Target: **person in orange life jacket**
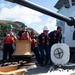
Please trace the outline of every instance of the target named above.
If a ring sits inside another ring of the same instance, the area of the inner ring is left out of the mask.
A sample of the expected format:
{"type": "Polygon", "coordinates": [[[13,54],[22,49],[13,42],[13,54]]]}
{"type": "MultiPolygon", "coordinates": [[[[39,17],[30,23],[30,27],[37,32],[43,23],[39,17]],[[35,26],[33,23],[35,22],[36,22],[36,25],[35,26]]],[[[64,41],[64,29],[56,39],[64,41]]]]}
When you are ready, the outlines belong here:
{"type": "MultiPolygon", "coordinates": [[[[51,50],[52,45],[59,42],[60,44],[61,42],[62,36],[61,31],[62,33],[62,28],[58,26],[57,29],[58,30],[55,30],[49,33],[49,51],[51,50]]],[[[50,53],[51,52],[49,52],[49,53],[50,53]]],[[[51,59],[50,60],[51,62],[51,59]]]]}
{"type": "Polygon", "coordinates": [[[23,22],[21,27],[22,29],[23,30],[19,31],[18,35],[18,39],[21,40],[27,40],[31,41],[30,35],[28,31],[27,30],[26,31],[27,27],[23,22]]]}
{"type": "Polygon", "coordinates": [[[39,50],[41,55],[41,66],[47,65],[48,62],[50,58],[49,59],[48,32],[49,32],[49,30],[47,26],[44,26],[43,31],[41,34],[38,36],[38,42],[39,42],[39,50]],[[45,53],[46,53],[46,58],[45,58],[45,53]],[[46,52],[44,53],[44,52],[46,52]],[[46,62],[44,63],[44,62],[46,62]]]}
{"type": "Polygon", "coordinates": [[[12,32],[13,26],[12,25],[8,25],[7,29],[8,27],[8,31],[4,33],[3,40],[4,43],[3,48],[3,59],[4,61],[7,60],[7,55],[9,55],[9,59],[11,60],[13,52],[14,52],[15,46],[14,44],[17,38],[16,37],[16,36],[13,31],[12,32]]]}
{"type": "Polygon", "coordinates": [[[37,35],[36,37],[35,32],[36,31],[32,30],[30,35],[31,35],[32,42],[31,43],[31,49],[34,54],[35,54],[36,58],[36,59],[38,62],[39,64],[40,62],[40,57],[39,50],[37,44],[37,35]]]}
{"type": "Polygon", "coordinates": [[[37,38],[35,34],[35,31],[33,29],[30,34],[32,41],[31,45],[31,49],[33,49],[37,44],[37,38]]]}

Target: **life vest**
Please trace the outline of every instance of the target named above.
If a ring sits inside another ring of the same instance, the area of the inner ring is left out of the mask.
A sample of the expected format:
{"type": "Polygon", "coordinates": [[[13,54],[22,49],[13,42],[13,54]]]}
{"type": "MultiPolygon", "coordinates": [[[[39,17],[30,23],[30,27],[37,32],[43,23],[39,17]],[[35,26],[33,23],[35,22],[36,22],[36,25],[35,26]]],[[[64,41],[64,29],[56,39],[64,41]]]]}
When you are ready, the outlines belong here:
{"type": "Polygon", "coordinates": [[[43,45],[48,43],[48,36],[43,33],[40,35],[42,35],[41,38],[42,36],[41,43],[43,45]]]}
{"type": "Polygon", "coordinates": [[[43,32],[42,34],[42,43],[44,46],[45,42],[45,36],[43,32]]]}
{"type": "Polygon", "coordinates": [[[32,48],[36,46],[37,41],[34,39],[32,39],[31,46],[32,48]]]}
{"type": "Polygon", "coordinates": [[[24,32],[23,34],[22,32],[22,35],[20,39],[23,40],[31,40],[30,36],[29,36],[28,32],[24,32]]]}
{"type": "Polygon", "coordinates": [[[61,33],[57,34],[57,31],[55,29],[54,33],[54,37],[53,35],[54,39],[54,43],[62,42],[61,41],[61,37],[62,37],[61,33]],[[58,35],[58,37],[56,36],[58,35]]]}
{"type": "Polygon", "coordinates": [[[4,42],[6,44],[14,44],[15,42],[15,38],[12,36],[8,36],[4,42]]]}
{"type": "Polygon", "coordinates": [[[54,36],[54,41],[55,41],[57,36],[57,32],[58,31],[54,30],[54,34],[53,38],[54,36]]]}

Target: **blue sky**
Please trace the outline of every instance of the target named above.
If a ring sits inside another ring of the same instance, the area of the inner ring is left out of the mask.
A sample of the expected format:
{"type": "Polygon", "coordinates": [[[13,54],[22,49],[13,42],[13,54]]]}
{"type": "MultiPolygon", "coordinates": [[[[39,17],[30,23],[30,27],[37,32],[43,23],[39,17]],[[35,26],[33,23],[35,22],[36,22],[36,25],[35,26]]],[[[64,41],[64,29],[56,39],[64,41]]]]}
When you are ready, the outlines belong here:
{"type": "MultiPolygon", "coordinates": [[[[34,29],[39,33],[41,33],[44,26],[48,26],[50,32],[51,31],[53,30],[56,29],[56,19],[50,16],[42,14],[42,13],[35,11],[26,7],[24,7],[20,5],[5,1],[6,0],[0,0],[0,20],[7,20],[18,21],[23,22],[29,27],[33,28],[34,29]]],[[[51,10],[55,12],[57,12],[57,9],[54,8],[54,6],[57,2],[59,0],[28,0],[42,6],[51,10]]]]}

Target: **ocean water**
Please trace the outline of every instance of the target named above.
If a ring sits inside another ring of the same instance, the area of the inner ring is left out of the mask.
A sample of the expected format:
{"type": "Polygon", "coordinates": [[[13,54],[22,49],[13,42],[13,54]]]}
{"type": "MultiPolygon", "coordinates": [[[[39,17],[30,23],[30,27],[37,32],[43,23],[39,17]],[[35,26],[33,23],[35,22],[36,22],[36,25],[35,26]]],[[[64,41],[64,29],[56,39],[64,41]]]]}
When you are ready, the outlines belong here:
{"type": "Polygon", "coordinates": [[[2,50],[0,50],[0,60],[2,60],[2,56],[3,54],[2,50]]]}

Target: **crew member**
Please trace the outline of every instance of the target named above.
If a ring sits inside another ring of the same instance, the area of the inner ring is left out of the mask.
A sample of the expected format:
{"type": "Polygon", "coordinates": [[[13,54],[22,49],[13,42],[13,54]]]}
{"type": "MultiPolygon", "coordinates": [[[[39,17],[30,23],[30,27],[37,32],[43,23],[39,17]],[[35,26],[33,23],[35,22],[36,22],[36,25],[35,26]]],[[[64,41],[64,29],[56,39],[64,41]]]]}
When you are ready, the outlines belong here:
{"type": "Polygon", "coordinates": [[[35,31],[33,29],[31,32],[31,38],[32,40],[31,45],[31,49],[34,54],[35,54],[36,58],[36,59],[40,65],[40,55],[37,43],[37,36],[35,35],[35,31]]]}
{"type": "Polygon", "coordinates": [[[22,29],[23,30],[19,31],[18,35],[18,39],[21,40],[27,40],[31,41],[30,35],[28,31],[27,30],[27,24],[26,26],[23,22],[21,27],[22,29]]]}
{"type": "Polygon", "coordinates": [[[6,61],[7,59],[7,54],[9,56],[8,59],[11,60],[12,59],[12,55],[14,51],[15,47],[15,45],[14,45],[16,40],[17,40],[15,33],[11,30],[13,30],[13,25],[9,24],[11,25],[8,25],[7,29],[8,28],[7,32],[4,33],[3,40],[4,43],[3,48],[3,60],[6,61]]]}
{"type": "MultiPolygon", "coordinates": [[[[62,33],[62,28],[58,26],[57,29],[58,30],[55,30],[49,33],[49,50],[50,52],[48,53],[51,53],[51,48],[53,44],[57,43],[61,43],[62,36],[61,31],[62,33]]],[[[51,60],[51,57],[50,59],[50,64],[53,64],[51,60]]],[[[51,56],[51,54],[49,55],[51,56]]]]}
{"type": "Polygon", "coordinates": [[[49,50],[53,44],[57,43],[61,43],[62,36],[61,31],[62,33],[62,28],[58,26],[57,29],[58,30],[55,30],[49,33],[49,39],[50,37],[49,44],[49,50]]]}
{"type": "Polygon", "coordinates": [[[44,26],[43,31],[38,37],[39,46],[39,50],[41,55],[41,66],[47,65],[47,64],[49,60],[49,48],[48,41],[49,37],[48,39],[48,34],[49,30],[47,26],[44,26]],[[46,58],[45,59],[45,57],[46,57],[46,58]],[[44,64],[44,62],[45,62],[45,63],[44,64]]]}

